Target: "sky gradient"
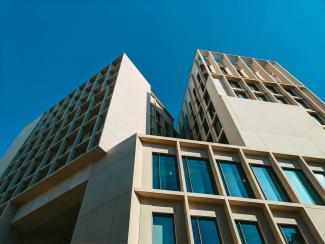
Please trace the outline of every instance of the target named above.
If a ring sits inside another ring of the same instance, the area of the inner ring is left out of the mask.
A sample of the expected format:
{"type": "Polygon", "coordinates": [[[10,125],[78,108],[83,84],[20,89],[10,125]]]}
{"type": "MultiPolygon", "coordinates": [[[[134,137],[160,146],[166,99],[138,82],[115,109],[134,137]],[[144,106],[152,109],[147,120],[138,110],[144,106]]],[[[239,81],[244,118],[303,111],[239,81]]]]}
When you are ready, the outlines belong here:
{"type": "Polygon", "coordinates": [[[0,0],[0,9],[0,158],[22,128],[45,111],[118,56],[125,52],[150,83],[154,92],[172,114],[177,119],[196,48],[247,56],[276,60],[324,101],[325,97],[325,0],[305,0],[242,1],[232,0],[191,1],[173,0],[156,1],[56,0],[34,0],[30,1],[20,0],[0,0]]]}

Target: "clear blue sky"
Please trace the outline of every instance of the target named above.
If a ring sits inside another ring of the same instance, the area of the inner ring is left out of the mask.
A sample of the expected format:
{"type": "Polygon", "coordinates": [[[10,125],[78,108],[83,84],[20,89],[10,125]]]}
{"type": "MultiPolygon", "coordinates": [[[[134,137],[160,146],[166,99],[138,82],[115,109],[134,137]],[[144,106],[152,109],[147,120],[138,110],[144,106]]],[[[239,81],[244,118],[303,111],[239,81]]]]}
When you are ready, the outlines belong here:
{"type": "Polygon", "coordinates": [[[15,137],[24,126],[57,102],[102,67],[125,51],[151,84],[154,91],[176,119],[177,117],[196,48],[276,60],[285,67],[321,98],[325,101],[325,0],[282,0],[264,1],[254,0],[248,1],[232,0],[190,1],[173,0],[153,1],[62,0],[0,0],[0,156],[6,150],[15,137]]]}

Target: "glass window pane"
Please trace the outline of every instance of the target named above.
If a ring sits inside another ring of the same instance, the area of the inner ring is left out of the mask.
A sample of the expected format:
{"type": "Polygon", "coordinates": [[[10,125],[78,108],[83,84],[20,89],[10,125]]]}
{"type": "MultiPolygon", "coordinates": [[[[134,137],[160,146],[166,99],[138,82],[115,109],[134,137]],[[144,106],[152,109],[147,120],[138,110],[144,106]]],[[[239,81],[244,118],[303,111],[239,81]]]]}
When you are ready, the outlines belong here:
{"type": "Polygon", "coordinates": [[[157,154],[153,154],[153,188],[156,189],[160,189],[160,185],[159,172],[159,155],[157,154]]]}
{"type": "Polygon", "coordinates": [[[153,244],[166,244],[175,243],[174,224],[173,216],[171,215],[164,215],[154,214],[153,217],[153,244]]]}
{"type": "Polygon", "coordinates": [[[221,243],[219,233],[217,226],[216,221],[209,219],[202,218],[202,219],[199,218],[198,220],[201,237],[201,244],[213,244],[213,243],[217,244],[221,243]]]}
{"type": "Polygon", "coordinates": [[[157,154],[153,154],[153,188],[156,189],[172,190],[176,191],[179,190],[178,177],[178,172],[177,168],[176,157],[171,155],[157,154]]]}
{"type": "Polygon", "coordinates": [[[248,198],[253,197],[253,194],[251,189],[246,178],[243,173],[241,167],[239,163],[234,163],[230,162],[220,161],[218,164],[221,172],[223,181],[227,191],[228,195],[233,196],[244,197],[248,198]]]}
{"type": "Polygon", "coordinates": [[[265,243],[263,239],[258,225],[257,222],[237,221],[237,227],[241,240],[243,244],[261,244],[265,243]]]}
{"type": "Polygon", "coordinates": [[[297,226],[284,225],[280,225],[280,228],[283,236],[286,241],[287,244],[303,244],[305,243],[303,239],[301,234],[298,229],[297,226]]]}
{"type": "Polygon", "coordinates": [[[288,199],[284,191],[284,189],[278,180],[275,174],[271,168],[269,167],[259,166],[255,165],[253,166],[252,167],[253,171],[262,190],[267,200],[280,201],[288,201],[288,199]]]}
{"type": "Polygon", "coordinates": [[[323,203],[321,199],[306,177],[303,173],[303,172],[299,170],[289,169],[284,169],[284,172],[289,182],[294,189],[302,203],[309,204],[313,204],[322,205],[323,203]]]}
{"type": "Polygon", "coordinates": [[[199,193],[214,194],[215,192],[215,188],[213,183],[212,182],[211,172],[207,161],[202,159],[186,158],[184,158],[183,161],[184,172],[185,174],[187,187],[187,191],[199,193]]]}
{"type": "Polygon", "coordinates": [[[315,175],[316,177],[323,187],[324,189],[325,187],[325,174],[322,172],[315,172],[315,175]]]}
{"type": "Polygon", "coordinates": [[[193,218],[191,219],[192,227],[193,235],[194,239],[194,243],[197,244],[201,244],[201,242],[199,230],[197,218],[193,218]]]}

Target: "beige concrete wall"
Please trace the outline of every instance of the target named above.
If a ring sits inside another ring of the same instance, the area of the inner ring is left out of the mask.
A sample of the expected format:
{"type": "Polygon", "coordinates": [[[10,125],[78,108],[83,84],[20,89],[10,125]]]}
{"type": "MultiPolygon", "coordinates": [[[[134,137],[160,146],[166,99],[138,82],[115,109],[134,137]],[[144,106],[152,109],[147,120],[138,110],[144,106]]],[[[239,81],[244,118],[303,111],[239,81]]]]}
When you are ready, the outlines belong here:
{"type": "Polygon", "coordinates": [[[238,141],[243,140],[245,146],[261,150],[269,150],[275,152],[294,154],[299,154],[304,156],[321,157],[325,157],[325,136],[324,131],[320,125],[300,107],[275,103],[269,103],[246,99],[242,99],[231,97],[222,97],[224,103],[227,110],[229,120],[223,124],[227,134],[227,127],[231,127],[235,124],[239,132],[238,137],[238,141]]]}
{"type": "Polygon", "coordinates": [[[14,141],[10,146],[3,156],[0,160],[0,175],[2,175],[2,174],[9,164],[24,142],[30,134],[35,127],[39,120],[40,120],[41,116],[40,116],[21,130],[21,131],[17,136],[14,141]]]}
{"type": "Polygon", "coordinates": [[[128,239],[129,223],[130,210],[133,176],[133,172],[135,156],[135,147],[136,137],[132,136],[114,147],[108,152],[106,156],[94,164],[92,168],[85,193],[72,239],[72,243],[126,243],[128,239]]]}
{"type": "Polygon", "coordinates": [[[122,59],[120,68],[107,116],[100,143],[100,147],[107,151],[107,150],[135,133],[146,133],[147,125],[149,122],[149,118],[150,88],[149,84],[128,57],[124,54],[122,59]]]}

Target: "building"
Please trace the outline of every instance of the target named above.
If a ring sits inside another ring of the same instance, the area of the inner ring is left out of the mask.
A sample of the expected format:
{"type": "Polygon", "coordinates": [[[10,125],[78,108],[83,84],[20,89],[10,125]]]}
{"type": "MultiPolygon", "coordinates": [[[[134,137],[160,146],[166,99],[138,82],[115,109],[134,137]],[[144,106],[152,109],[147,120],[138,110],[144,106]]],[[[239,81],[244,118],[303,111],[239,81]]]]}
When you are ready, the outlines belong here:
{"type": "Polygon", "coordinates": [[[126,55],[120,57],[25,128],[10,147],[1,162],[2,172],[0,187],[0,242],[16,243],[205,243],[273,243],[325,243],[325,162],[324,103],[319,99],[276,62],[197,50],[177,125],[178,133],[174,132],[172,125],[173,119],[151,90],[150,86],[126,55]]]}

